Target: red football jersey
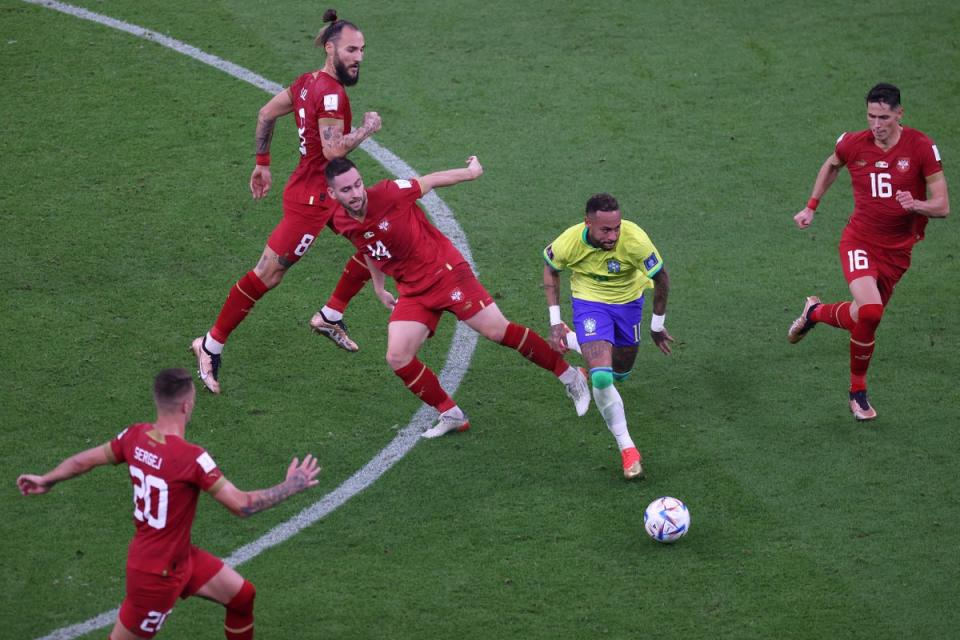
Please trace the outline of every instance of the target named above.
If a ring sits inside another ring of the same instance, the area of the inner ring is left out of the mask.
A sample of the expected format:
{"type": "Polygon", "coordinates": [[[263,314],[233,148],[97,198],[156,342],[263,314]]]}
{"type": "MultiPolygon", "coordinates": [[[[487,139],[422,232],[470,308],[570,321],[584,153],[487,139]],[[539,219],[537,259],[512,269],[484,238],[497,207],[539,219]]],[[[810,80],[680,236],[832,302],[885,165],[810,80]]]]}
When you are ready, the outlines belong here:
{"type": "Polygon", "coordinates": [[[896,199],[896,191],[908,191],[918,200],[926,200],[926,185],[925,178],[942,170],[939,152],[931,140],[920,131],[903,126],[898,143],[885,152],[875,144],[871,130],[843,134],[837,142],[835,152],[838,158],[845,163],[850,173],[855,205],[853,214],[848,223],[848,229],[867,242],[885,248],[908,249],[922,238],[927,221],[927,216],[906,211],[896,199]]]}
{"type": "Polygon", "coordinates": [[[130,426],[109,443],[116,463],[127,463],[134,490],[134,517],[136,532],[129,546],[127,566],[141,571],[166,575],[175,572],[189,557],[191,529],[200,491],[211,489],[223,478],[223,474],[208,453],[201,447],[174,436],[162,436],[153,430],[153,424],[143,423],[130,426]]]}
{"type": "Polygon", "coordinates": [[[338,206],[333,218],[333,228],[348,239],[359,249],[375,260],[382,271],[394,278],[400,295],[416,295],[428,289],[435,282],[437,274],[467,261],[450,240],[431,224],[416,201],[422,194],[419,182],[415,179],[407,180],[384,180],[367,189],[367,214],[362,222],[351,217],[343,208],[338,206]]]}
{"type": "Polygon", "coordinates": [[[327,197],[327,185],[324,173],[328,160],[323,154],[318,119],[335,119],[343,121],[343,134],[351,132],[352,113],[345,88],[334,78],[321,70],[302,74],[288,89],[293,102],[293,112],[298,130],[300,159],[299,163],[287,182],[284,192],[284,199],[315,206],[327,197]]]}

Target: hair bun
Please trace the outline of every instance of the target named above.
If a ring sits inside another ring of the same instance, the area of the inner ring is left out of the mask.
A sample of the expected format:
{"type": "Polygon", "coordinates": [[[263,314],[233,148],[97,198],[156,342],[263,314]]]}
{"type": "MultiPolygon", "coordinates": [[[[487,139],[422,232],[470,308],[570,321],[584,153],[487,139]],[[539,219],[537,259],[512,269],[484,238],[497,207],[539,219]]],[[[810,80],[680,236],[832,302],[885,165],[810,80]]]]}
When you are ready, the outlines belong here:
{"type": "Polygon", "coordinates": [[[323,22],[328,22],[332,23],[336,22],[338,18],[336,9],[330,8],[325,11],[322,18],[323,22]]]}

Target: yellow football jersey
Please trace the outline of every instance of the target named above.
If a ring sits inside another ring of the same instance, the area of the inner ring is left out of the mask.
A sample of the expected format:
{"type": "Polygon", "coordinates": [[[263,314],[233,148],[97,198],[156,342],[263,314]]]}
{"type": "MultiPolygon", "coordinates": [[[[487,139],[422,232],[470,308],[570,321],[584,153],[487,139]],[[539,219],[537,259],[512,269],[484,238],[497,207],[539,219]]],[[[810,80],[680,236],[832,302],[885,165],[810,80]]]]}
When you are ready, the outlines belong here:
{"type": "Polygon", "coordinates": [[[573,297],[585,300],[615,304],[621,304],[633,301],[642,296],[644,290],[654,286],[651,278],[663,267],[661,256],[644,231],[636,224],[622,219],[619,239],[613,251],[606,251],[587,243],[587,227],[584,222],[570,227],[543,250],[543,257],[552,268],[558,271],[569,268],[571,272],[571,289],[573,297]]]}

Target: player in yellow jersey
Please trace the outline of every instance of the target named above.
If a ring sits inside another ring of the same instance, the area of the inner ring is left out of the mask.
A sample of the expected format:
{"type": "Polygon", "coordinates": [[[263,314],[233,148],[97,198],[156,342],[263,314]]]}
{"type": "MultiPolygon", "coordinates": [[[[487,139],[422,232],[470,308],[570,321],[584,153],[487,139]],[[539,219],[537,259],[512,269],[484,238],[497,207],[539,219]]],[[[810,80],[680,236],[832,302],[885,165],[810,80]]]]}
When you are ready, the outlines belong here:
{"type": "Polygon", "coordinates": [[[626,379],[632,369],[640,340],[644,290],[654,287],[651,335],[656,346],[667,356],[671,353],[670,344],[673,340],[664,325],[669,289],[669,279],[660,254],[642,229],[634,223],[623,220],[617,200],[607,193],[593,195],[587,202],[584,222],[570,227],[545,248],[543,281],[551,322],[551,345],[562,352],[571,346],[566,335],[568,330],[561,318],[559,303],[559,272],[570,268],[574,327],[581,352],[589,368],[594,399],[620,449],[624,476],[628,479],[643,478],[642,457],[628,431],[623,403],[614,383],[626,379]]]}

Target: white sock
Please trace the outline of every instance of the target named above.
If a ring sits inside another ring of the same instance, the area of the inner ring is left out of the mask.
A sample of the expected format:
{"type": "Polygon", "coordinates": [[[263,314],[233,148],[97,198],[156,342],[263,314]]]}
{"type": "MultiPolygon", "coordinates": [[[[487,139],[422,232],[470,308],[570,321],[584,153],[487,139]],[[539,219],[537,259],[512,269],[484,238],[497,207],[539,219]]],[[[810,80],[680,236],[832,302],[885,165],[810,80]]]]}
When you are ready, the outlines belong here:
{"type": "Polygon", "coordinates": [[[215,355],[223,354],[224,344],[217,341],[212,338],[209,332],[206,335],[202,347],[209,353],[215,355]]]}
{"type": "Polygon", "coordinates": [[[456,419],[463,419],[464,415],[463,411],[457,405],[441,413],[440,415],[456,419]]]}
{"type": "Polygon", "coordinates": [[[615,386],[612,385],[603,389],[593,388],[593,395],[596,405],[604,418],[609,430],[614,436],[621,451],[635,446],[628,431],[622,399],[615,386]]]}
{"type": "Polygon", "coordinates": [[[563,373],[558,376],[559,380],[565,385],[569,384],[575,381],[577,376],[581,375],[578,368],[568,365],[568,367],[563,373]]]}
{"type": "Polygon", "coordinates": [[[568,348],[582,354],[582,352],[575,332],[572,331],[566,334],[566,343],[568,348]]]}
{"type": "Polygon", "coordinates": [[[343,314],[339,311],[333,309],[326,305],[324,305],[321,310],[321,312],[326,319],[331,322],[336,322],[342,320],[343,314]]]}

